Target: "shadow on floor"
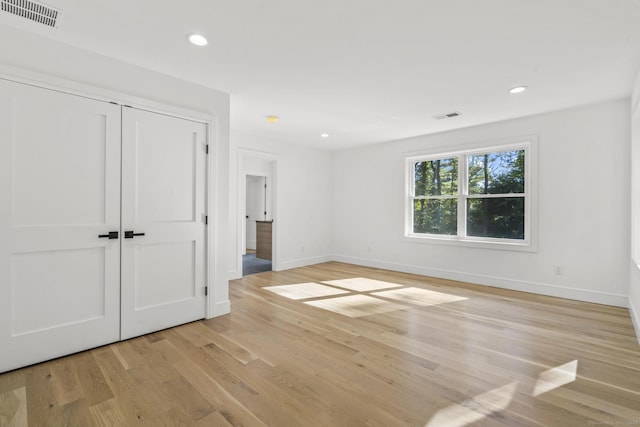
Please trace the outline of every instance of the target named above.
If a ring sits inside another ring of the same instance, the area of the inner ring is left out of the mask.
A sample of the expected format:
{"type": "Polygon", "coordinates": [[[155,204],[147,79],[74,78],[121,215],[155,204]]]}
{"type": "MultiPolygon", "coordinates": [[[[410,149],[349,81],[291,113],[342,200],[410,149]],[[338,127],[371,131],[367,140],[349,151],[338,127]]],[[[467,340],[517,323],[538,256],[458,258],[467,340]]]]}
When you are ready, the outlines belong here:
{"type": "Polygon", "coordinates": [[[249,254],[243,255],[243,276],[264,272],[272,270],[272,264],[270,260],[266,260],[257,258],[255,253],[251,253],[249,254]]]}

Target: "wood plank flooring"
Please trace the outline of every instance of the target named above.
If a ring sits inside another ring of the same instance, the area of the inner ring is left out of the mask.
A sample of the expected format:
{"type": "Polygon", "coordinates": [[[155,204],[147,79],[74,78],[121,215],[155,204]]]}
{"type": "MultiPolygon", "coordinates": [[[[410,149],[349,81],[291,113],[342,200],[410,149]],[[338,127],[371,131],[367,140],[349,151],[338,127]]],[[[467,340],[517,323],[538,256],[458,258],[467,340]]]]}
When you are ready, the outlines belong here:
{"type": "Polygon", "coordinates": [[[508,291],[338,263],[328,263],[294,270],[256,274],[230,283],[232,314],[218,318],[196,322],[0,375],[0,426],[435,426],[624,426],[640,424],[640,349],[626,309],[508,291]]]}

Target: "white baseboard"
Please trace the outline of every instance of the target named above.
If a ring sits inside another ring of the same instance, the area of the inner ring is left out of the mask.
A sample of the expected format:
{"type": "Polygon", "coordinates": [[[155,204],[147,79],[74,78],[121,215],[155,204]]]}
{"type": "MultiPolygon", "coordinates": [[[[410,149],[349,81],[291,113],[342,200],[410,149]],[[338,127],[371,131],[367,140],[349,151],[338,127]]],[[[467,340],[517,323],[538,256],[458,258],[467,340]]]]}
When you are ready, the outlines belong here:
{"type": "Polygon", "coordinates": [[[214,303],[210,309],[207,314],[207,318],[211,318],[229,314],[231,310],[231,305],[229,300],[220,302],[214,303]]]}
{"type": "MultiPolygon", "coordinates": [[[[274,267],[274,271],[280,271],[333,261],[342,262],[351,264],[402,272],[484,285],[505,289],[513,290],[600,304],[629,308],[639,342],[640,342],[640,307],[634,307],[628,296],[576,288],[570,288],[556,285],[511,279],[501,277],[481,275],[440,269],[436,269],[413,265],[384,262],[369,259],[336,255],[331,256],[323,256],[283,262],[274,267]]],[[[227,314],[230,308],[227,304],[227,308],[220,308],[220,314],[227,314]]],[[[232,279],[234,275],[230,273],[232,279]]]]}
{"type": "MultiPolygon", "coordinates": [[[[276,265],[274,262],[273,267],[273,271],[281,271],[323,263],[333,261],[333,256],[322,256],[320,257],[315,257],[296,260],[291,261],[281,262],[276,265]]],[[[243,277],[242,271],[236,270],[229,270],[228,273],[229,280],[233,280],[240,279],[243,277]]]]}
{"type": "Polygon", "coordinates": [[[361,258],[342,256],[333,256],[332,260],[336,261],[365,266],[409,273],[478,284],[506,289],[564,298],[587,302],[609,305],[627,308],[629,304],[628,296],[581,289],[570,288],[554,285],[510,279],[499,277],[481,275],[429,268],[418,266],[384,262],[361,258]]]}
{"type": "Polygon", "coordinates": [[[635,330],[637,340],[640,346],[640,307],[635,306],[632,299],[630,297],[628,302],[630,316],[635,330]]]}
{"type": "Polygon", "coordinates": [[[333,256],[321,256],[319,257],[315,257],[296,260],[283,262],[279,262],[278,264],[273,266],[275,271],[281,271],[296,268],[303,267],[311,265],[329,262],[333,260],[333,256]]]}
{"type": "MultiPolygon", "coordinates": [[[[506,289],[595,303],[628,308],[639,344],[640,344],[640,307],[635,306],[633,302],[628,296],[574,288],[569,288],[555,285],[518,280],[492,276],[479,275],[412,265],[384,262],[362,258],[334,255],[309,258],[279,263],[276,271],[280,271],[333,261],[389,270],[478,284],[506,289]]],[[[230,313],[230,302],[226,301],[214,305],[212,317],[230,313]]],[[[237,271],[229,272],[231,280],[242,277],[237,271]]]]}
{"type": "MultiPolygon", "coordinates": [[[[633,302],[628,296],[560,286],[498,277],[481,275],[438,269],[428,268],[419,266],[384,262],[361,258],[334,255],[309,258],[280,263],[274,271],[280,271],[333,261],[389,270],[478,284],[506,289],[595,303],[628,308],[639,344],[640,344],[640,307],[635,306],[633,302]]],[[[214,305],[211,318],[230,313],[230,302],[226,301],[214,305]]],[[[237,271],[229,272],[231,280],[242,277],[242,274],[235,278],[237,271]]]]}
{"type": "Polygon", "coordinates": [[[230,270],[228,273],[228,280],[234,280],[243,278],[242,271],[234,270],[230,270]]]}

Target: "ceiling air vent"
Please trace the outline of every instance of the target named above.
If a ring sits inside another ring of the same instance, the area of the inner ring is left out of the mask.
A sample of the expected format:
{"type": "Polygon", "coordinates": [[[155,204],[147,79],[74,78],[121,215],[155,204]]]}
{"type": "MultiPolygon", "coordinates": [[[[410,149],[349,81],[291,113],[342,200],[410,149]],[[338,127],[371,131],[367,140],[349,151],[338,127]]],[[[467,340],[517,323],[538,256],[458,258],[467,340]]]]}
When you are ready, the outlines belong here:
{"type": "Polygon", "coordinates": [[[434,117],[439,120],[450,118],[453,118],[461,115],[461,113],[459,112],[452,112],[450,113],[444,114],[436,116],[434,117]]]}
{"type": "Polygon", "coordinates": [[[53,28],[57,28],[61,15],[61,11],[41,3],[28,0],[1,0],[0,10],[47,26],[53,28]]]}

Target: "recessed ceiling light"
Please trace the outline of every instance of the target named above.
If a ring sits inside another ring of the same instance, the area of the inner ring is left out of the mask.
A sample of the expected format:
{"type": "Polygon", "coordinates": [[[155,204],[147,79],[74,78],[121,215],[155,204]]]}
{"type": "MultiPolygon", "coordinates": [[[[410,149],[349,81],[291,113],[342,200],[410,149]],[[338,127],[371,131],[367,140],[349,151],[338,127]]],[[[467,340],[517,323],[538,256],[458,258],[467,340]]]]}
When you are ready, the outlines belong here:
{"type": "Polygon", "coordinates": [[[330,135],[326,133],[322,133],[320,136],[323,138],[328,138],[329,136],[330,135]]]}
{"type": "Polygon", "coordinates": [[[279,119],[279,117],[274,115],[270,115],[266,116],[266,121],[269,123],[276,123],[279,119]]]}
{"type": "Polygon", "coordinates": [[[527,86],[518,86],[510,89],[509,88],[509,93],[514,94],[521,93],[527,90],[527,86]]]}
{"type": "Polygon", "coordinates": [[[206,46],[208,43],[207,39],[202,35],[200,34],[194,33],[188,35],[188,40],[193,44],[197,46],[206,46]]]}

